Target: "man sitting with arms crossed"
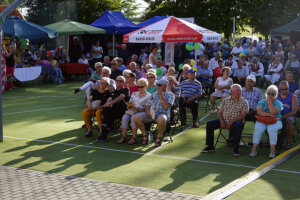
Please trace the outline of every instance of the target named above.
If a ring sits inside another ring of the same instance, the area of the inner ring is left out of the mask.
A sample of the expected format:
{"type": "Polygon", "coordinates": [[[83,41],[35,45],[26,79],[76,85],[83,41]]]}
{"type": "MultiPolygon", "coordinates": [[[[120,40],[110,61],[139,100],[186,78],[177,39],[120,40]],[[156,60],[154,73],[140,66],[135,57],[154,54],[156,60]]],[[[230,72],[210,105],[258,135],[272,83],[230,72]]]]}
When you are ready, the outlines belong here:
{"type": "Polygon", "coordinates": [[[291,138],[293,135],[293,125],[295,122],[295,115],[297,114],[298,106],[297,97],[293,93],[289,92],[289,85],[287,81],[281,81],[279,85],[279,91],[280,91],[277,97],[277,100],[281,101],[283,105],[283,115],[282,119],[283,125],[283,130],[285,130],[286,136],[286,143],[285,148],[289,150],[292,146],[291,145],[291,138]]]}
{"type": "Polygon", "coordinates": [[[186,124],[186,107],[189,107],[191,110],[193,118],[193,127],[195,128],[199,128],[198,119],[198,99],[201,97],[202,93],[202,86],[200,82],[195,79],[195,73],[194,69],[189,69],[188,72],[188,79],[182,82],[181,82],[180,86],[181,90],[181,95],[179,103],[180,113],[181,124],[184,125],[186,124]]]}
{"type": "Polygon", "coordinates": [[[246,85],[242,90],[242,97],[246,99],[248,103],[249,107],[249,111],[246,116],[245,120],[247,121],[251,121],[255,122],[256,120],[256,118],[255,118],[257,106],[259,101],[264,99],[263,95],[260,89],[254,87],[256,83],[256,77],[253,75],[252,75],[247,76],[247,77],[245,85],[246,85]]]}
{"type": "Polygon", "coordinates": [[[169,80],[163,79],[162,79],[157,82],[158,91],[154,93],[151,95],[151,99],[147,101],[146,106],[146,113],[140,113],[135,116],[134,120],[136,124],[137,128],[141,130],[143,136],[142,143],[142,144],[146,144],[147,142],[147,134],[146,132],[144,123],[151,123],[154,119],[157,123],[157,125],[158,131],[156,139],[155,144],[156,147],[161,145],[163,133],[166,127],[166,122],[169,120],[170,116],[170,110],[174,102],[175,96],[173,93],[167,91],[168,81],[169,80]]]}
{"type": "Polygon", "coordinates": [[[248,103],[241,95],[241,86],[237,84],[233,84],[231,87],[231,96],[225,98],[221,103],[220,108],[218,114],[218,119],[214,120],[208,121],[206,125],[206,145],[208,146],[201,151],[205,153],[208,152],[215,152],[214,143],[214,130],[221,128],[221,129],[225,129],[229,130],[229,136],[233,136],[233,156],[241,156],[238,150],[241,136],[244,125],[242,121],[243,121],[249,109],[248,103]]]}

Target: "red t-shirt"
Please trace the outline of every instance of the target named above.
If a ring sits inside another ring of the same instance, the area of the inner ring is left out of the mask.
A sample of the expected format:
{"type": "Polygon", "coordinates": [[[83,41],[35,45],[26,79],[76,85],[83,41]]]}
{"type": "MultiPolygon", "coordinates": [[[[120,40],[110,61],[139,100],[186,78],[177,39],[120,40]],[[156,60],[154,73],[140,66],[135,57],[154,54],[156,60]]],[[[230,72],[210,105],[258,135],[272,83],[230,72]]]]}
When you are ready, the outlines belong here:
{"type": "Polygon", "coordinates": [[[216,69],[215,67],[214,74],[216,78],[223,76],[222,75],[222,68],[221,70],[218,66],[216,69]]]}
{"type": "MultiPolygon", "coordinates": [[[[130,97],[131,96],[133,92],[137,92],[138,90],[138,86],[136,85],[134,86],[129,88],[130,93],[130,97]]],[[[124,85],[125,88],[128,88],[127,85],[124,85]]]]}

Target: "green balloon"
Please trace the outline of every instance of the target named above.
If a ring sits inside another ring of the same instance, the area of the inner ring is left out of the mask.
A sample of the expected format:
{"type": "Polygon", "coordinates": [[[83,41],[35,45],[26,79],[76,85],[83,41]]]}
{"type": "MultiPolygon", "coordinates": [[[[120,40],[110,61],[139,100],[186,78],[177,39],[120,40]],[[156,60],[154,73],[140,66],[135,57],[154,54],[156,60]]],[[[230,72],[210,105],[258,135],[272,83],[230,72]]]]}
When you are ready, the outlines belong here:
{"type": "Polygon", "coordinates": [[[200,48],[200,43],[198,42],[194,44],[194,49],[196,50],[200,48]]]}
{"type": "Polygon", "coordinates": [[[188,51],[192,51],[193,50],[193,46],[192,46],[188,44],[186,44],[186,48],[188,51]]]}
{"type": "Polygon", "coordinates": [[[162,69],[158,68],[156,70],[156,75],[158,76],[162,75],[162,69]]]}
{"type": "Polygon", "coordinates": [[[181,70],[183,69],[183,64],[181,64],[183,63],[179,64],[178,69],[181,70]]]}
{"type": "Polygon", "coordinates": [[[29,40],[28,39],[24,39],[20,38],[20,42],[23,49],[26,49],[27,48],[29,44],[29,40]]]}

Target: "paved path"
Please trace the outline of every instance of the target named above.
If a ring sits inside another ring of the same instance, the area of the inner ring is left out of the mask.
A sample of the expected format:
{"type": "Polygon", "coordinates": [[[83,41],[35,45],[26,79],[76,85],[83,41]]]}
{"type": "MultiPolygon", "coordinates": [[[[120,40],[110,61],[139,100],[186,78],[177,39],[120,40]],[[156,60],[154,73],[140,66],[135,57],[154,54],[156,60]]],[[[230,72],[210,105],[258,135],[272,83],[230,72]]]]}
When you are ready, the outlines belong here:
{"type": "Polygon", "coordinates": [[[156,199],[174,199],[178,200],[183,199],[185,200],[198,199],[202,198],[199,196],[190,195],[163,191],[145,188],[131,186],[89,179],[50,173],[47,173],[36,171],[16,168],[4,166],[0,166],[0,199],[7,200],[42,200],[51,199],[55,200],[64,199],[69,199],[73,200],[82,199],[90,200],[95,199],[115,200],[122,199],[131,199],[129,200],[138,199],[146,200],[149,199],[153,200],[156,199]]]}

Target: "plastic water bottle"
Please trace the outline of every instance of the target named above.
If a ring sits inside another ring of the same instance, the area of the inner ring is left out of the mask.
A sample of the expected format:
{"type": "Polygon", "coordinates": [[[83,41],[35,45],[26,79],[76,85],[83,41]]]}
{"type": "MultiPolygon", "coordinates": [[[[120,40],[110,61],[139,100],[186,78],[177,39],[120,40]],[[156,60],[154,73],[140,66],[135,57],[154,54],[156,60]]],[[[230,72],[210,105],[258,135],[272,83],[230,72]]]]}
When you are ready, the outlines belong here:
{"type": "Polygon", "coordinates": [[[148,131],[148,145],[151,146],[153,141],[153,135],[151,131],[148,131]]]}

